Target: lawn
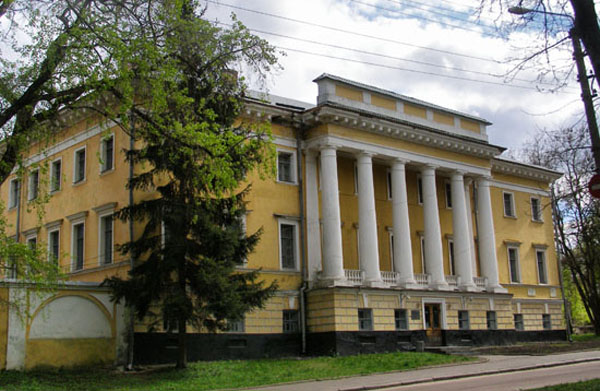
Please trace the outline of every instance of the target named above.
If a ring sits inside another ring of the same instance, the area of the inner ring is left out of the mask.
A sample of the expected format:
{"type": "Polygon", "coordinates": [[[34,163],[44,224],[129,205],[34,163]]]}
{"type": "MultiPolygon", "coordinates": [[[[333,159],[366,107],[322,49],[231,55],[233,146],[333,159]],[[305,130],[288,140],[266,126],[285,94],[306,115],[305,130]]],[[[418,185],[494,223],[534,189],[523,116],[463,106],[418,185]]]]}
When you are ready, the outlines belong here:
{"type": "Polygon", "coordinates": [[[35,371],[26,373],[13,371],[0,372],[0,391],[16,390],[22,391],[83,390],[89,391],[98,390],[134,390],[155,391],[162,390],[193,391],[249,387],[302,380],[335,378],[347,376],[365,375],[380,372],[408,370],[420,367],[469,361],[475,358],[424,353],[387,353],[338,357],[323,357],[303,359],[273,359],[205,362],[191,363],[188,369],[180,371],[168,367],[139,373],[125,373],[115,370],[84,369],[72,370],[55,370],[35,371]]]}
{"type": "Polygon", "coordinates": [[[532,391],[600,391],[600,379],[596,379],[592,380],[574,383],[570,383],[558,385],[551,386],[537,389],[532,391]]]}

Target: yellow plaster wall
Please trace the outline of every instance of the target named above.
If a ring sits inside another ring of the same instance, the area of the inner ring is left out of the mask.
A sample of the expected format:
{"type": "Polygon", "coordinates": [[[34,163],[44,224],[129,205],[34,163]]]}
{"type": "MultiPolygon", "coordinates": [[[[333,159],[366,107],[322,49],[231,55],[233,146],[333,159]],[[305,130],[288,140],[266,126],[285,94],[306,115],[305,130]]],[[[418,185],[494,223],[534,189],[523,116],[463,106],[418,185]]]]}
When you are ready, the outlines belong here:
{"type": "Polygon", "coordinates": [[[371,96],[371,104],[375,106],[395,111],[396,109],[396,101],[379,95],[373,94],[371,96]]]}
{"type": "Polygon", "coordinates": [[[49,367],[73,367],[99,365],[108,365],[113,363],[116,356],[116,347],[114,338],[75,338],[71,339],[30,339],[26,342],[25,363],[25,369],[29,369],[49,367]]]}
{"type": "Polygon", "coordinates": [[[434,122],[435,122],[449,126],[454,126],[454,116],[436,111],[434,111],[433,114],[433,118],[434,122]]]}
{"type": "Polygon", "coordinates": [[[427,110],[423,107],[418,106],[406,103],[404,103],[404,112],[405,114],[426,119],[427,117],[427,110]]]}
{"type": "Polygon", "coordinates": [[[362,92],[361,90],[355,89],[340,85],[336,84],[335,89],[335,93],[337,96],[356,101],[363,101],[363,97],[362,92]]]}
{"type": "Polygon", "coordinates": [[[8,339],[8,317],[9,309],[7,304],[9,297],[9,292],[8,288],[0,288],[0,370],[5,369],[6,365],[6,359],[8,339]]]}
{"type": "Polygon", "coordinates": [[[460,127],[465,130],[471,131],[479,134],[481,132],[479,123],[464,118],[460,118],[460,127]]]}
{"type": "MultiPolygon", "coordinates": [[[[521,310],[520,312],[523,316],[524,329],[527,331],[530,330],[543,330],[542,314],[545,314],[545,306],[543,302],[531,300],[532,301],[525,300],[521,300],[521,310]]],[[[548,303],[548,313],[551,317],[551,326],[553,330],[564,329],[565,326],[561,304],[554,302],[552,303],[548,303]]],[[[516,303],[512,305],[514,313],[519,313],[516,303]]]]}

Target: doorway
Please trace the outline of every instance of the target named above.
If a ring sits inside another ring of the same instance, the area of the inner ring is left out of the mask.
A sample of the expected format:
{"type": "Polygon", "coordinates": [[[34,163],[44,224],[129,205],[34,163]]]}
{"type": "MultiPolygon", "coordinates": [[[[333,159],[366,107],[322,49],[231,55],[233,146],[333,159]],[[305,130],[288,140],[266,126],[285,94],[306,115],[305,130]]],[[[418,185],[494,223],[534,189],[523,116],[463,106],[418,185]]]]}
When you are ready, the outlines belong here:
{"type": "Polygon", "coordinates": [[[442,318],[441,303],[424,303],[424,318],[425,328],[427,340],[427,345],[434,346],[438,346],[442,345],[442,318]]]}

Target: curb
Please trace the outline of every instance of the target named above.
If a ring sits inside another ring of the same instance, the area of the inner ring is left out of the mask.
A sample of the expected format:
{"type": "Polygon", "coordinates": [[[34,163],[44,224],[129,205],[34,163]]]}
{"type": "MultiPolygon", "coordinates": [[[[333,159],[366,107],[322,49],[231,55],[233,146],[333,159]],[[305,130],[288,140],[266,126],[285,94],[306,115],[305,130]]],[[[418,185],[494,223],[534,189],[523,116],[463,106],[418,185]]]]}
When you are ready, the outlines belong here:
{"type": "Polygon", "coordinates": [[[600,361],[600,358],[584,358],[566,362],[557,362],[542,364],[513,368],[509,368],[497,370],[489,370],[475,373],[461,374],[448,376],[432,377],[406,381],[402,381],[374,386],[366,386],[346,388],[341,388],[337,391],[359,391],[374,390],[391,387],[395,387],[434,382],[473,377],[506,373],[555,367],[560,366],[572,365],[589,362],[600,361]]]}

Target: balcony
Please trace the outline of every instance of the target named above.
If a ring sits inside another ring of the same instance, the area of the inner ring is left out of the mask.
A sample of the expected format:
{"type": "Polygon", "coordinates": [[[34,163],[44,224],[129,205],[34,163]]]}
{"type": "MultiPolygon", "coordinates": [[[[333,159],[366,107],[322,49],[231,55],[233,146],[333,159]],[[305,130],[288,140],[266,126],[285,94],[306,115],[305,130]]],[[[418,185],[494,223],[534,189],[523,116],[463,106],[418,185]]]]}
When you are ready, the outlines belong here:
{"type": "Polygon", "coordinates": [[[445,275],[445,279],[449,286],[458,287],[460,284],[460,276],[454,275],[445,275]]]}

